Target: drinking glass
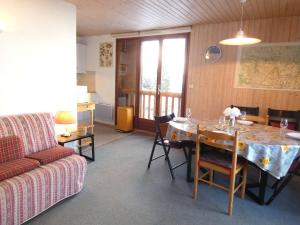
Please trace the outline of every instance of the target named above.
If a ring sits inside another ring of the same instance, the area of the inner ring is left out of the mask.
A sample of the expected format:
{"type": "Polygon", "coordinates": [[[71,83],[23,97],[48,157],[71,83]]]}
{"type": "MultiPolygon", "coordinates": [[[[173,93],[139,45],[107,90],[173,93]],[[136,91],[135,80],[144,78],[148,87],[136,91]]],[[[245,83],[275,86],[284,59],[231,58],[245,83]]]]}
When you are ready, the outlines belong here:
{"type": "Polygon", "coordinates": [[[280,128],[286,129],[288,126],[288,119],[286,118],[281,118],[280,124],[280,128]]]}
{"type": "Polygon", "coordinates": [[[280,132],[281,137],[285,136],[285,130],[288,126],[288,119],[286,118],[281,118],[280,125],[280,129],[281,127],[280,132]]]}
{"type": "Polygon", "coordinates": [[[186,111],[186,116],[189,120],[190,119],[192,115],[191,108],[187,108],[186,111]]]}
{"type": "Polygon", "coordinates": [[[225,116],[221,115],[219,118],[219,119],[218,123],[220,128],[224,128],[225,122],[225,116]]]}
{"type": "Polygon", "coordinates": [[[247,115],[246,111],[241,111],[241,117],[240,115],[241,119],[242,120],[246,120],[247,117],[245,116],[247,115]]]}

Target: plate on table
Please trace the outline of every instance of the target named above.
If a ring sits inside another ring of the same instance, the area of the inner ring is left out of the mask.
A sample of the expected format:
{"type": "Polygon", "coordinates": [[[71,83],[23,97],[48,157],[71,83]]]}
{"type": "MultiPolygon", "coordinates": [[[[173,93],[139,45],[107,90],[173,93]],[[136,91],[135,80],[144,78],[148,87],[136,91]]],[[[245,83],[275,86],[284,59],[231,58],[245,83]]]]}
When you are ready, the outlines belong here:
{"type": "Polygon", "coordinates": [[[228,129],[227,128],[226,126],[218,125],[213,126],[218,130],[220,131],[224,131],[228,129]]]}
{"type": "Polygon", "coordinates": [[[294,132],[288,132],[290,133],[286,133],[286,136],[294,139],[300,140],[300,133],[294,132]]]}
{"type": "Polygon", "coordinates": [[[230,133],[222,130],[213,130],[213,132],[223,134],[227,134],[228,135],[229,134],[230,136],[230,133]]]}
{"type": "Polygon", "coordinates": [[[238,123],[242,125],[247,125],[248,126],[253,125],[253,121],[241,120],[237,120],[237,124],[238,123]]]}
{"type": "Polygon", "coordinates": [[[187,118],[183,117],[176,117],[172,120],[175,122],[181,123],[185,123],[187,120],[187,118]]]}

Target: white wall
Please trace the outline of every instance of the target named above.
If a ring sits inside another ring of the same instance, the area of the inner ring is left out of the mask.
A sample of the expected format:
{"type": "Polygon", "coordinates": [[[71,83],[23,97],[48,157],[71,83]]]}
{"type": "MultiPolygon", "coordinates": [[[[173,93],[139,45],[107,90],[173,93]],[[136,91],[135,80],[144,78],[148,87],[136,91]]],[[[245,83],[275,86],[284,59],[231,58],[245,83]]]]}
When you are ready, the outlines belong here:
{"type": "Polygon", "coordinates": [[[69,110],[76,111],[76,13],[75,6],[60,0],[0,0],[0,21],[5,22],[6,30],[0,36],[0,115],[47,111],[54,113],[59,110],[69,110]]]}
{"type": "Polygon", "coordinates": [[[94,36],[86,37],[84,42],[87,44],[87,71],[96,71],[96,92],[100,97],[100,101],[104,103],[112,104],[114,107],[115,101],[115,68],[116,46],[116,39],[109,35],[102,35],[98,36],[94,36]],[[103,42],[113,42],[113,65],[110,67],[99,67],[99,44],[103,42]]]}

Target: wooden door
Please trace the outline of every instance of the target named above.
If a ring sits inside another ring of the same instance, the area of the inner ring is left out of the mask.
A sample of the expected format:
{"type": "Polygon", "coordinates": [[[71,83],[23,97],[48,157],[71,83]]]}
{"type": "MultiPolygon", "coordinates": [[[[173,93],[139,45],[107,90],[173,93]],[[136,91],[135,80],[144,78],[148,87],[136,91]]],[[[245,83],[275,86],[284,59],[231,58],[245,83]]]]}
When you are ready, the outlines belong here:
{"type": "Polygon", "coordinates": [[[137,99],[138,110],[136,114],[137,118],[137,128],[154,132],[154,116],[170,114],[174,112],[176,116],[183,116],[185,107],[185,92],[188,55],[188,43],[189,39],[187,34],[182,34],[180,35],[171,35],[147,38],[143,38],[140,43],[140,55],[139,78],[137,85],[138,94],[137,99]]]}

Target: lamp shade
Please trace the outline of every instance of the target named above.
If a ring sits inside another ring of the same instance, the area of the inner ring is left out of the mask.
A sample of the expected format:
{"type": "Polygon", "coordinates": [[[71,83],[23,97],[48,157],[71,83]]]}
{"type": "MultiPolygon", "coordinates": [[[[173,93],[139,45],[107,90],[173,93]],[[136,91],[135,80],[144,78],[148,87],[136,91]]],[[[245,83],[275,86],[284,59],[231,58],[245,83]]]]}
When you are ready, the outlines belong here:
{"type": "Polygon", "coordinates": [[[240,30],[234,38],[231,38],[220,41],[220,44],[227,45],[249,45],[256,44],[260,42],[261,42],[261,40],[256,38],[248,37],[247,37],[243,31],[244,30],[240,30]]]}
{"type": "Polygon", "coordinates": [[[56,124],[72,124],[76,122],[75,119],[75,117],[71,111],[58,111],[55,116],[54,120],[56,124]]]}
{"type": "Polygon", "coordinates": [[[2,33],[5,29],[5,25],[1,20],[0,22],[0,33],[2,33]]]}

